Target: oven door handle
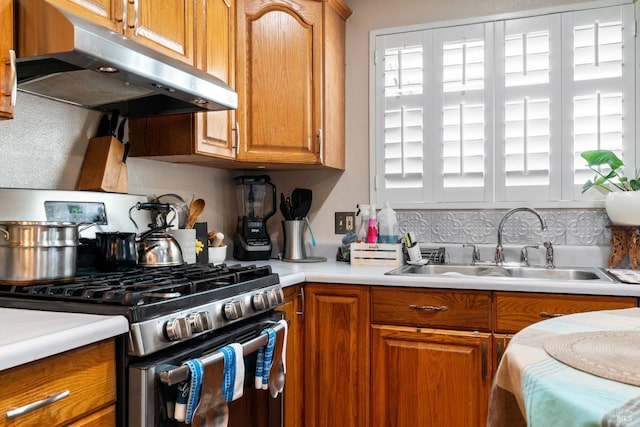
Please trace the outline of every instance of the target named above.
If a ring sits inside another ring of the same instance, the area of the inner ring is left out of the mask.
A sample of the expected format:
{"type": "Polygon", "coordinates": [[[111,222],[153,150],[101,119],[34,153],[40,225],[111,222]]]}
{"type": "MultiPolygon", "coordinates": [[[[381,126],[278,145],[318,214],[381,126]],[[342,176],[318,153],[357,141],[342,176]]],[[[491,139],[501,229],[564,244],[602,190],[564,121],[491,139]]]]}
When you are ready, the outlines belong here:
{"type": "MultiPolygon", "coordinates": [[[[190,376],[190,369],[185,365],[160,371],[158,375],[161,381],[168,386],[174,385],[188,380],[190,376]]],[[[268,342],[268,337],[265,333],[242,344],[243,356],[246,356],[253,353],[262,347],[266,346],[268,342]]],[[[200,359],[201,363],[205,366],[223,361],[224,359],[222,352],[216,351],[200,359]]],[[[284,334],[284,326],[279,323],[275,323],[272,327],[276,334],[277,335],[284,334]]]]}

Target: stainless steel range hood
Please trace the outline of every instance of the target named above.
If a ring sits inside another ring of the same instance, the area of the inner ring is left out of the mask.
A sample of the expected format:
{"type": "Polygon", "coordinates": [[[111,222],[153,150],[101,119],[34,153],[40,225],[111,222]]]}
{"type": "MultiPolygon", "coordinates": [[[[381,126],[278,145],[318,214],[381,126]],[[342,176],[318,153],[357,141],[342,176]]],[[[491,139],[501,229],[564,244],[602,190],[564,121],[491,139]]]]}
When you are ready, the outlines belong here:
{"type": "Polygon", "coordinates": [[[122,116],[136,117],[218,110],[236,109],[237,105],[237,94],[223,82],[193,67],[148,48],[125,37],[54,6],[42,0],[19,0],[16,4],[17,30],[16,34],[18,90],[90,109],[105,111],[119,110],[122,116]]]}

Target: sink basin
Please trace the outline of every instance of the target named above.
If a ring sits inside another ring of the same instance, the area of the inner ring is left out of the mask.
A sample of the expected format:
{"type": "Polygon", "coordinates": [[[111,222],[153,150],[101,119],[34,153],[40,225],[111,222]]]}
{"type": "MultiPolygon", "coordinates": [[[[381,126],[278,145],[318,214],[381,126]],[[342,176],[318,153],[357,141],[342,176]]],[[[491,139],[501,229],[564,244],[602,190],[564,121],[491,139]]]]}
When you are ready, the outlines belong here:
{"type": "Polygon", "coordinates": [[[420,276],[452,276],[501,277],[563,281],[568,280],[573,281],[604,282],[612,283],[616,281],[606,274],[602,269],[589,267],[579,268],[560,268],[548,269],[540,267],[502,266],[490,265],[406,265],[385,273],[389,275],[420,276]]]}

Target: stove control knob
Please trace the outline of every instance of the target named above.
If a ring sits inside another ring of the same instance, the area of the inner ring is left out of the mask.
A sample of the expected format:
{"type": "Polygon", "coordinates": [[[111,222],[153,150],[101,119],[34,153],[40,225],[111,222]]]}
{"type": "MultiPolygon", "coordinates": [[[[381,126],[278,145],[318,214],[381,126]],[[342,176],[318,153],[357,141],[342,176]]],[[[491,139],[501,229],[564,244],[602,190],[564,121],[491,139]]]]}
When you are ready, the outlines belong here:
{"type": "Polygon", "coordinates": [[[267,309],[271,307],[268,306],[268,299],[266,293],[262,292],[260,293],[254,294],[252,297],[252,305],[255,311],[262,311],[267,309]]]}
{"type": "Polygon", "coordinates": [[[191,328],[186,318],[178,318],[167,321],[164,327],[164,331],[167,338],[171,341],[177,341],[189,337],[191,334],[191,328]]]}
{"type": "Polygon", "coordinates": [[[205,331],[212,329],[212,326],[207,313],[203,311],[204,312],[199,312],[193,313],[189,315],[188,319],[191,329],[193,333],[197,333],[205,331]]]}
{"type": "Polygon", "coordinates": [[[267,296],[269,304],[269,307],[275,307],[281,305],[284,301],[282,294],[277,291],[279,290],[273,289],[272,289],[267,292],[267,296]]]}
{"type": "Polygon", "coordinates": [[[241,318],[243,315],[242,309],[242,305],[240,301],[232,301],[224,304],[223,311],[224,317],[228,320],[235,320],[241,318]]]}

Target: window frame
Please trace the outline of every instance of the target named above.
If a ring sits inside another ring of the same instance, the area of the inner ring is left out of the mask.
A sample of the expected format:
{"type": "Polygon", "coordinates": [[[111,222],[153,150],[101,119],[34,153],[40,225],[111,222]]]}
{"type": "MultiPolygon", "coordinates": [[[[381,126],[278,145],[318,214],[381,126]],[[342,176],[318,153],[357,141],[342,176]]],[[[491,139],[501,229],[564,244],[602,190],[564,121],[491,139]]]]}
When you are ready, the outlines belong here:
{"type": "MultiPolygon", "coordinates": [[[[383,176],[384,159],[379,158],[376,140],[385,123],[377,117],[383,117],[376,102],[377,91],[376,86],[376,61],[380,60],[376,45],[376,39],[380,36],[402,33],[438,29],[456,26],[490,23],[497,26],[497,22],[509,20],[534,18],[542,15],[581,11],[591,9],[627,5],[632,5],[634,14],[631,19],[634,29],[631,39],[636,39],[635,21],[639,6],[628,0],[601,0],[585,3],[571,4],[502,14],[374,30],[370,32],[370,91],[369,116],[370,201],[381,204],[384,200],[378,191],[379,181],[383,176]]],[[[390,200],[393,207],[401,209],[484,209],[509,208],[525,204],[539,208],[604,208],[604,196],[593,190],[581,195],[582,200],[547,200],[506,201],[498,194],[494,194],[496,186],[493,180],[497,174],[493,173],[496,164],[501,162],[499,150],[493,146],[488,161],[491,170],[490,187],[484,191],[492,194],[489,200],[460,202],[443,200],[433,201],[438,190],[433,186],[424,185],[423,192],[426,202],[413,202],[408,198],[400,200],[390,200]]],[[[439,112],[434,112],[425,118],[424,142],[429,144],[432,163],[423,165],[423,173],[434,167],[440,158],[438,154],[440,144],[428,143],[437,140],[439,131],[433,129],[438,120],[436,116],[439,112]],[[429,126],[433,131],[428,135],[429,126]]],[[[640,167],[640,150],[638,146],[636,126],[632,126],[631,137],[625,140],[628,149],[625,158],[627,175],[633,174],[633,168],[640,167]]],[[[632,77],[634,87],[633,111],[632,120],[627,120],[627,124],[631,121],[638,122],[639,118],[637,103],[639,98],[640,74],[637,69],[640,50],[640,44],[636,40],[632,50],[634,57],[635,73],[632,77]]],[[[495,113],[491,122],[487,124],[490,129],[485,131],[489,138],[499,138],[503,132],[492,128],[498,122],[499,114],[495,113]]],[[[560,171],[563,175],[561,181],[562,191],[580,191],[572,183],[567,183],[565,171],[560,171]]],[[[566,132],[570,132],[566,122],[572,123],[570,116],[562,125],[562,141],[567,137],[566,132]]],[[[559,148],[564,156],[570,153],[572,144],[563,144],[559,148]]],[[[493,63],[486,73],[497,78],[501,78],[493,68],[493,63]]],[[[493,88],[489,107],[493,108],[494,97],[493,88]]],[[[563,96],[562,108],[566,109],[566,101],[563,96]]],[[[497,38],[501,31],[493,30],[497,38]]],[[[424,182],[430,181],[430,176],[425,176],[424,182]]],[[[429,95],[442,97],[442,93],[429,95]]],[[[425,85],[425,97],[429,85],[425,85]]],[[[566,47],[563,37],[563,52],[566,47]]],[[[495,50],[492,43],[491,52],[495,50]]],[[[554,112],[559,108],[554,106],[554,112]]],[[[397,195],[403,194],[401,190],[397,195]]]]}

